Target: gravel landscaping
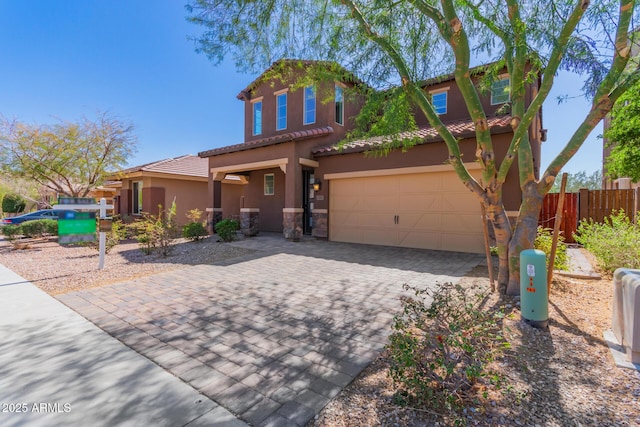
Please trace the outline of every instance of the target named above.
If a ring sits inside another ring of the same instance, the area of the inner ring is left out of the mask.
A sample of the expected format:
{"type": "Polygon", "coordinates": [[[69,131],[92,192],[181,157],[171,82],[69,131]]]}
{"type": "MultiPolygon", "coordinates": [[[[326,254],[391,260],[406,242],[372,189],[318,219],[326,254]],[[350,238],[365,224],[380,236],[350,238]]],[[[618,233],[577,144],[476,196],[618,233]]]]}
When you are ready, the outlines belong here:
{"type": "MultiPolygon", "coordinates": [[[[505,312],[504,334],[513,347],[496,366],[507,378],[514,391],[505,395],[492,394],[478,405],[468,407],[465,421],[468,425],[491,426],[640,426],[640,372],[616,367],[602,333],[611,327],[612,278],[604,276],[602,280],[587,280],[555,278],[550,298],[548,331],[538,330],[523,322],[515,300],[500,300],[495,294],[487,306],[503,307],[505,312]]],[[[454,425],[454,419],[446,419],[428,411],[399,407],[393,403],[394,386],[387,374],[389,363],[384,353],[373,363],[317,416],[311,427],[402,426],[437,426],[454,425]]],[[[489,288],[486,266],[479,266],[462,279],[461,284],[478,288],[489,288]]]]}
{"type": "Polygon", "coordinates": [[[63,246],[58,244],[56,238],[34,240],[23,243],[21,250],[14,250],[12,245],[4,239],[0,240],[0,263],[29,280],[49,294],[54,295],[76,290],[105,285],[155,273],[182,268],[192,265],[211,263],[225,259],[247,255],[255,251],[216,241],[216,237],[210,237],[197,242],[191,242],[184,239],[175,239],[171,255],[165,257],[156,253],[146,255],[139,249],[139,245],[135,240],[124,241],[112,249],[105,257],[105,269],[98,270],[99,253],[96,248],[88,246],[63,246]]]}

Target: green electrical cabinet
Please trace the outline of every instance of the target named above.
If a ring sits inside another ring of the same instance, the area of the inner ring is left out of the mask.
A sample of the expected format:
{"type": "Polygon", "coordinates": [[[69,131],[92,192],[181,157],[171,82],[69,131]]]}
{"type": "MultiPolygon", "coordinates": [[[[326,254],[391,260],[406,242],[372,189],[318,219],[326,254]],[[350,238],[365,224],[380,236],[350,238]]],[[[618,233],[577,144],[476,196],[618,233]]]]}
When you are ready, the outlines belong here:
{"type": "Polygon", "coordinates": [[[520,252],[520,284],[521,306],[521,314],[523,319],[533,326],[539,328],[547,328],[548,324],[548,298],[546,256],[544,252],[536,249],[527,249],[520,252]]]}

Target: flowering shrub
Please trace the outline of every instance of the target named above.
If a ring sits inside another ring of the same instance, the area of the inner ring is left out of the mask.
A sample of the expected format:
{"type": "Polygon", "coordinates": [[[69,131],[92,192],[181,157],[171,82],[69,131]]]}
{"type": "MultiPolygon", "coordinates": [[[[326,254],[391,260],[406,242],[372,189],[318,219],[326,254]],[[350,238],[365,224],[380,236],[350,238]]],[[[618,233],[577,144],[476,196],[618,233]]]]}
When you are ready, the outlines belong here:
{"type": "Polygon", "coordinates": [[[394,317],[393,329],[387,349],[390,356],[390,367],[389,374],[397,388],[396,402],[454,414],[462,410],[468,399],[486,398],[487,387],[502,387],[503,378],[489,368],[489,364],[509,345],[502,335],[502,315],[479,309],[485,294],[476,294],[458,285],[446,283],[433,290],[404,286],[405,290],[410,290],[415,295],[402,298],[403,311],[394,317]]]}

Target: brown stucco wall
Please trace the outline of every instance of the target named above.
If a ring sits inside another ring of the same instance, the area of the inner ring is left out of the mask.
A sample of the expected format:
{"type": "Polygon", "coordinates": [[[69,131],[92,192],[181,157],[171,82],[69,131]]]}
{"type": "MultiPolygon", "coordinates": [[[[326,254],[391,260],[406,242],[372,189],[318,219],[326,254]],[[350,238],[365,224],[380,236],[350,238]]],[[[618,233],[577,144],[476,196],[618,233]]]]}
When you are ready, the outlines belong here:
{"type": "Polygon", "coordinates": [[[175,197],[176,205],[176,220],[178,224],[184,224],[189,221],[186,215],[188,211],[196,208],[202,211],[204,216],[207,205],[208,194],[207,191],[207,182],[203,181],[193,181],[157,178],[151,178],[150,183],[155,187],[159,187],[164,189],[164,206],[170,207],[175,197]]]}
{"type": "Polygon", "coordinates": [[[208,201],[208,189],[206,181],[200,181],[186,180],[152,177],[139,177],[123,180],[120,201],[121,206],[120,210],[122,215],[131,214],[131,193],[132,183],[136,181],[142,181],[143,185],[143,201],[142,208],[144,212],[148,212],[154,214],[158,214],[158,205],[160,204],[165,208],[170,207],[175,197],[176,201],[176,220],[180,225],[184,224],[188,221],[186,214],[189,210],[197,208],[203,212],[203,220],[208,201]]]}
{"type": "Polygon", "coordinates": [[[231,218],[239,220],[240,216],[240,209],[242,206],[244,191],[247,185],[229,184],[222,184],[221,190],[222,216],[223,219],[231,218]]]}
{"type": "Polygon", "coordinates": [[[316,122],[307,125],[303,125],[304,103],[304,88],[289,88],[287,92],[287,127],[283,130],[276,131],[276,97],[275,93],[289,87],[278,80],[266,82],[253,89],[249,95],[250,99],[244,100],[245,106],[245,141],[249,141],[291,132],[328,126],[333,127],[335,136],[339,139],[343,139],[347,131],[353,127],[354,120],[360,108],[362,98],[352,93],[349,85],[344,85],[344,124],[340,125],[335,122],[335,104],[334,100],[335,82],[321,82],[316,85],[316,122]],[[253,136],[253,100],[260,98],[262,96],[262,134],[253,136]]]}
{"type": "Polygon", "coordinates": [[[260,208],[259,223],[259,231],[282,232],[283,228],[282,214],[282,210],[285,206],[285,174],[278,168],[253,171],[249,174],[249,184],[244,186],[244,206],[248,208],[260,208]],[[264,196],[264,174],[274,173],[275,182],[274,195],[268,196],[264,196]]]}
{"type": "MultiPolygon", "coordinates": [[[[328,209],[328,193],[330,185],[325,182],[324,174],[359,171],[365,171],[381,169],[391,169],[445,164],[448,158],[448,153],[445,145],[439,141],[414,147],[405,152],[395,150],[386,156],[367,156],[363,153],[353,153],[319,157],[320,167],[315,170],[315,177],[324,183],[317,195],[315,203],[315,209],[328,209]],[[318,195],[325,198],[318,201],[318,195]]],[[[517,210],[520,204],[521,196],[515,165],[510,171],[503,189],[503,196],[506,210],[517,210]]],[[[493,140],[497,158],[502,159],[510,142],[512,133],[498,135],[494,135],[493,140]]],[[[476,146],[475,139],[468,139],[460,142],[461,149],[464,161],[471,162],[475,160],[475,152],[476,146]]]]}

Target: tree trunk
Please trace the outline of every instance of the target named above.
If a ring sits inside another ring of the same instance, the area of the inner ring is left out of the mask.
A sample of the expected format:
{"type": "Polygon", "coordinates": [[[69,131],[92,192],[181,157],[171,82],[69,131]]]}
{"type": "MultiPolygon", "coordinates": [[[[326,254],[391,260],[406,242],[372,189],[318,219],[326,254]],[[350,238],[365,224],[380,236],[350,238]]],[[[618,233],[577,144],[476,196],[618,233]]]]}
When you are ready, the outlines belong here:
{"type": "Polygon", "coordinates": [[[520,295],[520,251],[533,248],[536,235],[539,215],[541,208],[544,195],[538,192],[535,182],[531,182],[525,186],[523,193],[523,199],[516,224],[508,247],[509,261],[509,276],[508,285],[506,291],[507,295],[520,295]]]}
{"type": "Polygon", "coordinates": [[[493,226],[496,243],[498,250],[499,263],[498,280],[498,290],[500,294],[504,294],[506,290],[509,277],[508,252],[509,245],[512,235],[512,231],[510,221],[502,204],[497,204],[486,207],[489,217],[493,226]]]}

